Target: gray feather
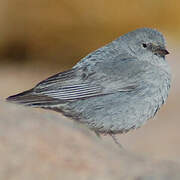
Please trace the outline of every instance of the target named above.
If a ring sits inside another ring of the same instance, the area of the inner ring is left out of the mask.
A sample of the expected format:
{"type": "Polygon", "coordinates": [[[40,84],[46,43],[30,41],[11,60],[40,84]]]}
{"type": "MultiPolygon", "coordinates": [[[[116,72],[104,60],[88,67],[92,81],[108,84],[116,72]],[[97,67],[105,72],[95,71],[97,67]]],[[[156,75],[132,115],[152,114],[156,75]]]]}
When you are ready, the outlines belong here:
{"type": "Polygon", "coordinates": [[[57,74],[46,79],[38,84],[31,90],[9,97],[7,100],[31,106],[52,109],[60,112],[69,117],[87,125],[91,129],[99,133],[107,133],[111,134],[127,132],[131,129],[140,127],[142,125],[156,114],[157,110],[162,106],[167,98],[171,81],[171,73],[167,62],[165,56],[168,52],[165,48],[165,41],[161,33],[155,30],[148,28],[141,28],[124,35],[103,47],[87,55],[71,69],[57,74]]]}

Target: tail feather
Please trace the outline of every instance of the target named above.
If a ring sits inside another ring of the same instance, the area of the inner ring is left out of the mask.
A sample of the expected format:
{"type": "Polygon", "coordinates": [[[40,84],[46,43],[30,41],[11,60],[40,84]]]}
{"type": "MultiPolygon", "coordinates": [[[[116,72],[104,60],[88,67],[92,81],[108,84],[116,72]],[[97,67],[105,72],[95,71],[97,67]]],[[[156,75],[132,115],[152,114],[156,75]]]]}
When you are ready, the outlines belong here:
{"type": "Polygon", "coordinates": [[[46,96],[42,95],[38,95],[33,93],[33,89],[31,89],[26,91],[25,91],[21,93],[11,96],[6,99],[7,101],[16,103],[23,104],[26,106],[41,107],[46,107],[58,104],[60,103],[60,100],[46,96]]]}

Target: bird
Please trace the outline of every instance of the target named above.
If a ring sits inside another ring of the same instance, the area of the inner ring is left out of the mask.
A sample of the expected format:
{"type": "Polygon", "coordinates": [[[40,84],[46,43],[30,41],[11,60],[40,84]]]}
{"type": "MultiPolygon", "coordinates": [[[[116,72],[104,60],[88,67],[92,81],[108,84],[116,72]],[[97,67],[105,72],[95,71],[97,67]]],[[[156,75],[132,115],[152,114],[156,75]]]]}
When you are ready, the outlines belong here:
{"type": "Polygon", "coordinates": [[[121,134],[140,127],[148,120],[154,117],[157,112],[167,99],[171,83],[171,71],[165,55],[169,54],[166,48],[165,40],[161,32],[151,28],[139,28],[121,36],[104,46],[92,52],[83,58],[74,66],[70,69],[47,78],[39,83],[31,89],[7,98],[8,101],[34,107],[52,110],[59,112],[75,121],[83,124],[98,135],[110,135],[117,144],[121,145],[116,138],[116,134],[121,134]]]}

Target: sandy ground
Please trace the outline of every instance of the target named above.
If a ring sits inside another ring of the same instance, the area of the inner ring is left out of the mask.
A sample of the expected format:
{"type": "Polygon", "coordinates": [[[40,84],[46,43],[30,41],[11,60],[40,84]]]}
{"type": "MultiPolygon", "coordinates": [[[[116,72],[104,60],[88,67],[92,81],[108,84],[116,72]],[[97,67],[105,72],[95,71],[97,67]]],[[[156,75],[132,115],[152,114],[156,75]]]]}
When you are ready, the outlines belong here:
{"type": "MultiPolygon", "coordinates": [[[[165,146],[163,142],[153,141],[151,140],[145,143],[147,141],[146,132],[142,133],[142,136],[138,137],[134,134],[135,138],[130,136],[123,140],[124,146],[126,140],[126,150],[121,150],[113,143],[111,139],[107,138],[100,139],[83,127],[80,127],[67,119],[56,113],[40,110],[36,110],[29,108],[22,107],[18,105],[9,104],[0,102],[0,112],[1,116],[0,121],[0,179],[5,180],[60,180],[58,179],[65,180],[88,180],[92,179],[97,180],[125,180],[180,180],[180,165],[177,161],[173,160],[173,151],[171,150],[164,149],[165,146]],[[153,158],[150,152],[156,148],[156,154],[161,157],[161,159],[153,158]],[[150,144],[151,148],[146,148],[139,145],[138,141],[141,141],[145,145],[150,144]],[[161,154],[162,150],[164,154],[167,154],[165,159],[161,154]],[[133,144],[135,148],[132,148],[132,142],[135,141],[133,144]],[[161,147],[157,146],[161,143],[161,147]]],[[[156,138],[154,132],[152,138],[156,138]]],[[[167,135],[163,136],[167,139],[167,135]]]]}
{"type": "Polygon", "coordinates": [[[33,68],[17,67],[10,66],[6,67],[0,67],[0,83],[1,81],[0,96],[1,100],[0,107],[0,179],[24,179],[103,179],[133,179],[137,180],[166,179],[180,179],[180,133],[179,129],[180,125],[180,110],[179,112],[180,103],[179,99],[180,93],[180,70],[179,72],[180,62],[179,60],[180,54],[178,49],[169,48],[172,55],[168,55],[168,60],[172,68],[173,76],[173,82],[169,97],[167,102],[160,111],[154,120],[150,120],[146,125],[139,129],[128,133],[124,135],[119,135],[118,138],[122,145],[125,147],[126,151],[122,151],[113,143],[111,138],[106,136],[99,140],[93,133],[89,132],[86,128],[77,126],[74,122],[54,112],[37,109],[26,108],[18,105],[14,105],[3,102],[5,97],[19,92],[32,87],[39,81],[54,73],[53,70],[41,70],[40,73],[38,67],[33,68]]]}

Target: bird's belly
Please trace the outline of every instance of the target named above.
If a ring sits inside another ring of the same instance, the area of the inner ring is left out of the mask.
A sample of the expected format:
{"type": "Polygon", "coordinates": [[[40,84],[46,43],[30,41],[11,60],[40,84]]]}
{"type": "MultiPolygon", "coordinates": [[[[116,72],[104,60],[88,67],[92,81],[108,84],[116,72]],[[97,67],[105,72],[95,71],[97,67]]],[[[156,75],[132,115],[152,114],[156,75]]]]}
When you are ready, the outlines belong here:
{"type": "Polygon", "coordinates": [[[71,104],[71,108],[79,118],[78,118],[80,122],[84,123],[90,128],[98,132],[103,133],[121,133],[126,132],[133,128],[137,128],[141,126],[149,119],[155,115],[160,106],[159,100],[157,95],[153,95],[152,97],[144,97],[137,94],[125,93],[121,94],[113,94],[105,96],[100,96],[95,98],[91,98],[75,102],[71,104]]]}

